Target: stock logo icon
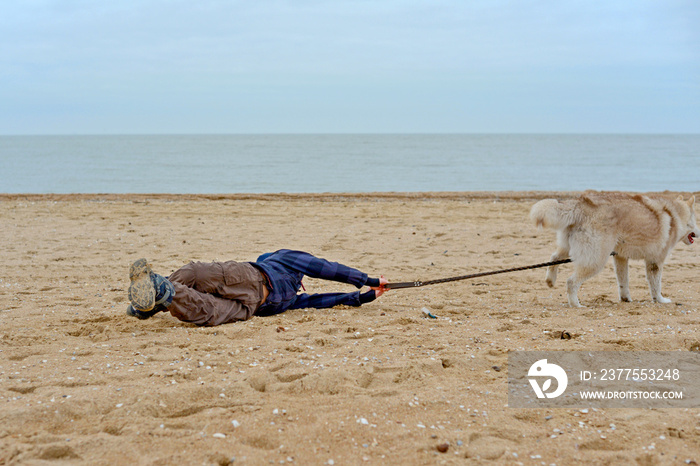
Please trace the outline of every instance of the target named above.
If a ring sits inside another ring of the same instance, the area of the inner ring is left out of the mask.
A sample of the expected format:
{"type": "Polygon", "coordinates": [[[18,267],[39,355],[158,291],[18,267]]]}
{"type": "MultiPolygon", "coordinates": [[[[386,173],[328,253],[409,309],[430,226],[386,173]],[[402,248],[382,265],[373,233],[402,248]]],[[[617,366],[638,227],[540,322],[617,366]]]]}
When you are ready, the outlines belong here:
{"type": "Polygon", "coordinates": [[[548,363],[546,359],[541,359],[532,364],[528,372],[528,377],[536,377],[528,379],[538,398],[555,398],[561,395],[566,389],[568,382],[568,378],[566,372],[559,365],[548,363]],[[556,380],[557,384],[555,391],[548,392],[552,385],[552,379],[556,380]],[[541,387],[538,382],[538,378],[545,378],[541,387]]]}

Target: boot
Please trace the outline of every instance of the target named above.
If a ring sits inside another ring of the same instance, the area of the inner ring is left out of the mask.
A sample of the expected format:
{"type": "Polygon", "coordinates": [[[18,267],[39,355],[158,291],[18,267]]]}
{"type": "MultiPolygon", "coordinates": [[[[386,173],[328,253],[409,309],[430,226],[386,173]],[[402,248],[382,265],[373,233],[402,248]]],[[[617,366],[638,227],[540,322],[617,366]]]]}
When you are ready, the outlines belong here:
{"type": "Polygon", "coordinates": [[[127,314],[142,319],[150,317],[158,312],[164,311],[172,301],[175,293],[172,283],[163,276],[153,273],[150,266],[145,259],[139,259],[132,264],[130,268],[129,275],[131,283],[128,292],[129,299],[131,304],[127,310],[127,314]]]}
{"type": "Polygon", "coordinates": [[[162,311],[167,310],[162,306],[156,306],[150,311],[145,312],[134,309],[132,305],[129,305],[127,308],[126,313],[128,316],[135,317],[141,320],[144,320],[149,318],[162,311]]]}

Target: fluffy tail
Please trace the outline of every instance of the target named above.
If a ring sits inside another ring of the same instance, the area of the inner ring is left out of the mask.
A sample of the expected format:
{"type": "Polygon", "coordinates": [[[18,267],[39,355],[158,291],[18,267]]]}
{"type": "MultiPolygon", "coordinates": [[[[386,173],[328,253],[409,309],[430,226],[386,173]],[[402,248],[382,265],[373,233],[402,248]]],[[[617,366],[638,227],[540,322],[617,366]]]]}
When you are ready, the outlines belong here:
{"type": "Polygon", "coordinates": [[[574,213],[571,205],[567,203],[561,203],[554,199],[545,199],[534,204],[530,212],[530,218],[539,229],[543,227],[558,230],[562,230],[574,223],[574,213]]]}

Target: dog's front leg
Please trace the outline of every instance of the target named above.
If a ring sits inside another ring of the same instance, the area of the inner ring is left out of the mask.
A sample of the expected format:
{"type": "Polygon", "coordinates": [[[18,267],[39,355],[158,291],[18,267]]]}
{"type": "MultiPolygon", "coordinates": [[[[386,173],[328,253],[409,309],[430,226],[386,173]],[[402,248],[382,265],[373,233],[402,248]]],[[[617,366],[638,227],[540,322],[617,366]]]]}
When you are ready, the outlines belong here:
{"type": "Polygon", "coordinates": [[[614,258],[614,264],[619,290],[619,296],[621,301],[630,303],[631,299],[629,287],[628,266],[628,259],[617,255],[614,258]]]}
{"type": "Polygon", "coordinates": [[[671,300],[662,296],[661,293],[661,288],[662,266],[654,262],[646,261],[646,273],[648,282],[650,287],[651,297],[654,302],[666,304],[671,302],[671,300]]]}

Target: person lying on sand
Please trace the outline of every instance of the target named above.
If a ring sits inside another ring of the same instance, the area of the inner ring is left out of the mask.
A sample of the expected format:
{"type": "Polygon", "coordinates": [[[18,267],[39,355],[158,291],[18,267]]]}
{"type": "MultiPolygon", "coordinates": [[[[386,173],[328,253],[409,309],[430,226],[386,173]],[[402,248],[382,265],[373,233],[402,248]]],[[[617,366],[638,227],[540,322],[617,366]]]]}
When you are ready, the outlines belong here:
{"type": "Polygon", "coordinates": [[[254,316],[267,316],[281,313],[289,309],[312,308],[329,308],[338,305],[360,306],[374,300],[385,292],[385,286],[388,282],[384,277],[372,278],[357,269],[316,257],[306,252],[283,249],[275,252],[263,254],[254,262],[192,262],[177,270],[166,278],[153,272],[146,259],[139,259],[130,266],[129,275],[131,283],[128,292],[130,303],[127,309],[127,315],[141,319],[147,319],[162,311],[168,311],[179,320],[205,326],[213,326],[248,319],[254,316]],[[302,278],[306,276],[351,284],[359,288],[369,286],[370,290],[363,293],[357,291],[349,293],[297,294],[302,286],[302,278]]]}

